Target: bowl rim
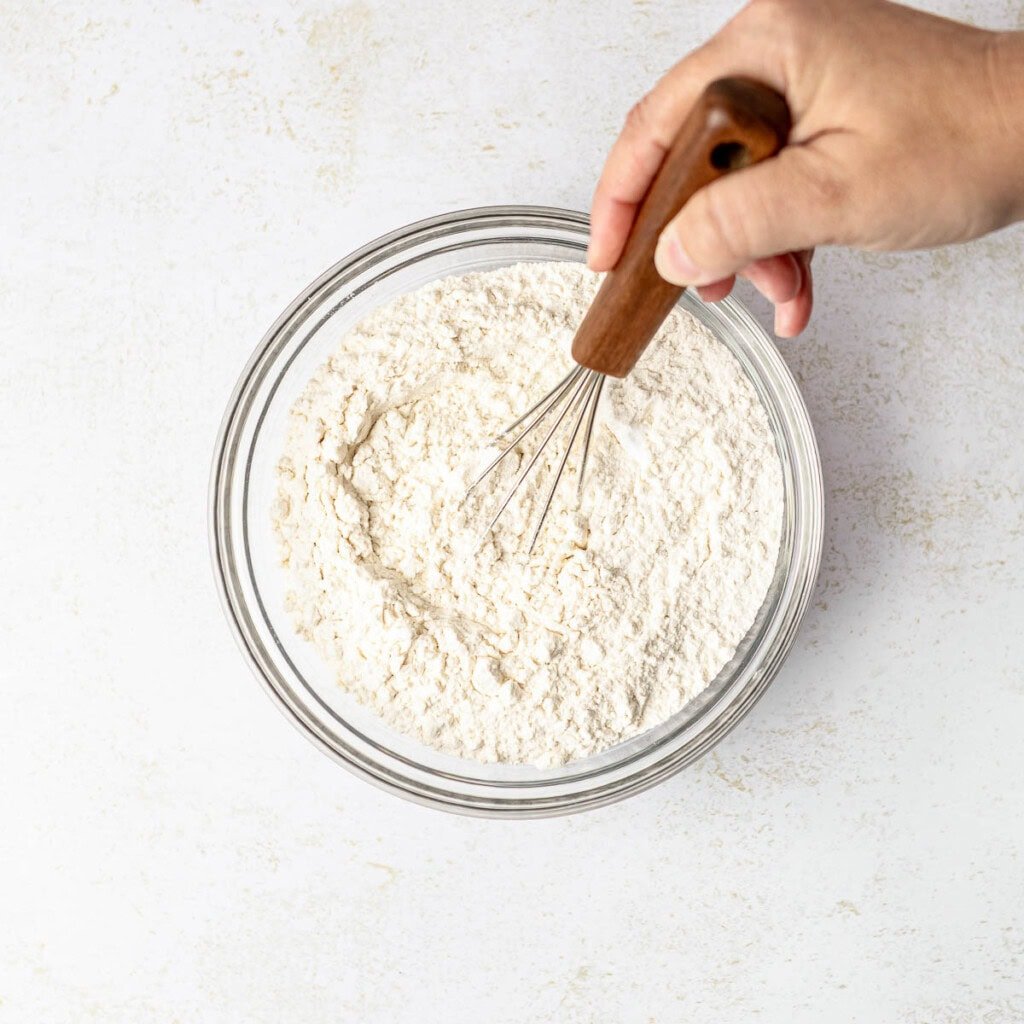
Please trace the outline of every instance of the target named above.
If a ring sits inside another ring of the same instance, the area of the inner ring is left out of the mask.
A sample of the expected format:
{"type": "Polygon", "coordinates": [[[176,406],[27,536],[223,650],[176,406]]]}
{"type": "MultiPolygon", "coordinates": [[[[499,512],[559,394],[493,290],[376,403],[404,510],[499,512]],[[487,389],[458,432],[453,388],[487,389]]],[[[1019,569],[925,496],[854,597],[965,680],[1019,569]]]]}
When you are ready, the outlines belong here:
{"type": "MultiPolygon", "coordinates": [[[[369,270],[412,242],[422,245],[462,227],[523,227],[525,221],[538,227],[588,229],[590,219],[582,212],[550,206],[501,205],[461,209],[409,223],[367,242],[325,270],[293,299],[267,330],[239,374],[218,429],[209,479],[208,534],[213,572],[220,602],[237,645],[263,688],[294,727],[334,761],[379,788],[423,805],[472,816],[534,818],[574,813],[606,805],[648,789],[693,763],[724,738],[750,711],[767,690],[792,647],[819,573],[823,542],[824,492],[819,449],[810,417],[798,385],[769,335],[742,304],[731,297],[716,305],[734,325],[758,337],[796,417],[804,450],[805,493],[804,568],[799,587],[782,606],[785,620],[774,645],[767,648],[756,679],[739,691],[706,730],[646,769],[583,792],[510,799],[473,797],[444,791],[398,775],[381,764],[369,769],[359,757],[347,756],[326,739],[316,717],[274,682],[245,626],[251,612],[230,584],[229,519],[230,469],[239,453],[240,435],[255,397],[252,393],[273,365],[273,358],[264,366],[283,329],[308,305],[315,307],[323,290],[352,269],[369,270]]],[[[730,690],[727,686],[697,717],[714,708],[730,690]]]]}

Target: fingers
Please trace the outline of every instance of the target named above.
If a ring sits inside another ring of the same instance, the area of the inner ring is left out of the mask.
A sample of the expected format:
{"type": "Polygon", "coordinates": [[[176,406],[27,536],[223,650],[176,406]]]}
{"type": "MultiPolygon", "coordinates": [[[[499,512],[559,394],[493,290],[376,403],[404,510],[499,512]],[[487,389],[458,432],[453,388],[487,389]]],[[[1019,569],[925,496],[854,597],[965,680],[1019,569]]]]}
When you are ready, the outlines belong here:
{"type": "Polygon", "coordinates": [[[795,254],[787,253],[756,261],[740,271],[761,293],[767,299],[777,306],[789,302],[797,296],[803,281],[803,272],[795,254]]]}
{"type": "Polygon", "coordinates": [[[732,290],[735,282],[735,276],[731,276],[723,280],[699,287],[698,292],[702,300],[706,302],[717,302],[728,296],[732,290]]]}
{"type": "Polygon", "coordinates": [[[795,337],[805,329],[810,319],[813,306],[813,277],[810,266],[813,250],[795,254],[797,266],[801,275],[801,280],[795,294],[789,300],[776,304],[774,331],[777,336],[783,338],[795,337]]]}
{"type": "MultiPolygon", "coordinates": [[[[806,328],[811,314],[813,302],[813,286],[810,264],[813,253],[812,249],[794,253],[789,253],[757,261],[740,271],[740,275],[750,280],[761,293],[775,305],[775,334],[780,337],[793,337],[806,328]]],[[[697,288],[700,296],[705,302],[716,302],[726,297],[731,291],[735,282],[735,276],[730,277],[697,288]]]]}
{"type": "Polygon", "coordinates": [[[841,233],[842,189],[839,182],[829,177],[813,147],[791,145],[769,160],[725,177],[698,191],[662,233],[654,261],[663,277],[676,284],[699,285],[715,282],[773,254],[809,249],[818,244],[832,241],[841,233]]]}
{"type": "Polygon", "coordinates": [[[666,73],[653,90],[631,109],[621,132],[608,157],[594,194],[591,209],[591,237],[588,249],[588,266],[598,271],[611,269],[617,262],[638,206],[662,162],[664,155],[703,88],[713,79],[727,73],[738,73],[744,69],[731,66],[724,51],[723,33],[686,57],[666,73]]]}

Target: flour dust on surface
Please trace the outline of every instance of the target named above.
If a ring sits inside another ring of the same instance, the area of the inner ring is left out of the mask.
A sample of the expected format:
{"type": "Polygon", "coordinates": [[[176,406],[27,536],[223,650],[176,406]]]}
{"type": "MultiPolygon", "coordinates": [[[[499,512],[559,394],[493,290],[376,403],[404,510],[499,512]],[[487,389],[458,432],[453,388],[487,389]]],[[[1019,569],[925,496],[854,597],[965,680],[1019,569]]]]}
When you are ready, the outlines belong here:
{"type": "Polygon", "coordinates": [[[675,310],[629,378],[606,383],[591,448],[582,506],[576,507],[575,459],[569,465],[533,555],[526,554],[559,445],[545,455],[491,535],[481,533],[533,445],[511,454],[501,474],[463,499],[493,437],[568,370],[570,341],[595,292],[599,278],[576,264],[533,263],[443,279],[391,301],[361,320],[311,380],[292,410],[272,517],[288,582],[287,606],[299,634],[314,644],[343,688],[391,727],[451,755],[483,761],[553,766],[592,755],[669,718],[705,688],[732,656],[754,620],[773,578],[783,522],[783,474],[766,414],[749,380],[727,348],[691,316],[675,310]]]}

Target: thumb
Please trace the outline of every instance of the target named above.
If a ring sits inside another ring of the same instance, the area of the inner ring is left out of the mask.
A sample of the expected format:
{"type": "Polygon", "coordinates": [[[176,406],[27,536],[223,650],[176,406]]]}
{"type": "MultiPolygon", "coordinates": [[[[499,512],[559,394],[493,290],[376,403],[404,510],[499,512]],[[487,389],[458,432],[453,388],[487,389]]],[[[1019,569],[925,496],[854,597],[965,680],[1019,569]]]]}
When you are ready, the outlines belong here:
{"type": "Polygon", "coordinates": [[[654,259],[660,275],[674,284],[695,286],[713,283],[740,271],[755,260],[780,253],[809,249],[834,240],[843,203],[843,190],[839,182],[826,177],[808,148],[797,146],[784,148],[776,157],[724,177],[697,191],[661,233],[654,259]]]}

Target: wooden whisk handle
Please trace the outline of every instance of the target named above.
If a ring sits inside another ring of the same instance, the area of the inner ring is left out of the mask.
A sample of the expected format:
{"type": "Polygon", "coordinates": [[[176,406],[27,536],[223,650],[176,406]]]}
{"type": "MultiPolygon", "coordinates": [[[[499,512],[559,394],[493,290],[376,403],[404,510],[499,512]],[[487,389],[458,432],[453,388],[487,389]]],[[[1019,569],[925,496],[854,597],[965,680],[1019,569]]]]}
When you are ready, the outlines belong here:
{"type": "Polygon", "coordinates": [[[678,133],[639,208],[636,219],[617,265],[607,274],[574,339],[571,353],[578,364],[615,377],[626,377],[684,290],[665,281],[655,269],[654,254],[660,233],[694,193],[717,178],[775,155],[786,144],[792,120],[785,99],[776,91],[749,78],[733,77],[713,81],[704,91],[678,133]]]}

